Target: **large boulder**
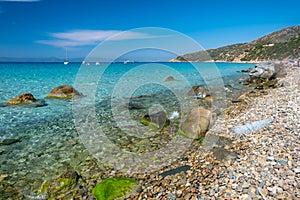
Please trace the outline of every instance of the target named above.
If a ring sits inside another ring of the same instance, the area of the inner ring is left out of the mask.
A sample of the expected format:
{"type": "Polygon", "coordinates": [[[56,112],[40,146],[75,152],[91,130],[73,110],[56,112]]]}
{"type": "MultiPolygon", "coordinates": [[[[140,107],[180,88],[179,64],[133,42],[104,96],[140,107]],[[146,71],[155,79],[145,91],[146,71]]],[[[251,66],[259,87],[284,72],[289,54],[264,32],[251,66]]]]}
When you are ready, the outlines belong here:
{"type": "Polygon", "coordinates": [[[35,97],[30,93],[26,93],[18,96],[9,100],[6,104],[7,105],[19,105],[26,106],[39,107],[48,105],[44,102],[45,101],[35,99],[35,97]]]}
{"type": "Polygon", "coordinates": [[[261,63],[255,66],[255,68],[250,71],[249,74],[250,77],[260,78],[268,80],[282,77],[286,75],[286,71],[284,65],[280,64],[277,64],[273,62],[268,62],[264,63],[261,63]]]}
{"type": "Polygon", "coordinates": [[[213,124],[215,120],[216,115],[210,110],[207,109],[201,106],[202,107],[197,107],[192,109],[188,115],[186,119],[182,124],[180,128],[186,134],[191,138],[197,139],[202,138],[204,137],[206,133],[213,124]]]}
{"type": "Polygon", "coordinates": [[[50,92],[48,93],[47,98],[51,98],[64,99],[70,99],[83,96],[82,93],[78,92],[76,89],[71,86],[67,85],[63,85],[55,88],[50,92]]]}

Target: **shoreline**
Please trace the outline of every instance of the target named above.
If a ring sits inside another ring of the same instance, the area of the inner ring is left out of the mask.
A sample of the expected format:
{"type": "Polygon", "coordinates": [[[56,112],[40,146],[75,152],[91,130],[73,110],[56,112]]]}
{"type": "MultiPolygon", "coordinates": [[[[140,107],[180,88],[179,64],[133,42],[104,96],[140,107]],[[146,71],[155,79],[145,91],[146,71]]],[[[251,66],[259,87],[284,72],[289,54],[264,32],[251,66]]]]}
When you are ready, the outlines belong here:
{"type": "Polygon", "coordinates": [[[299,140],[300,136],[298,132],[300,125],[295,121],[300,114],[300,106],[297,97],[300,91],[299,83],[300,69],[287,66],[287,76],[279,81],[286,85],[279,88],[265,90],[269,93],[251,99],[251,103],[247,107],[246,112],[240,113],[239,117],[228,119],[224,117],[218,117],[213,127],[207,132],[207,136],[214,135],[232,139],[232,144],[223,146],[227,153],[231,152],[238,155],[236,158],[232,158],[225,161],[218,161],[212,153],[213,146],[218,146],[217,143],[207,145],[205,155],[203,155],[202,148],[198,149],[190,154],[187,162],[182,162],[178,161],[177,165],[190,164],[192,168],[185,173],[177,174],[163,178],[156,174],[151,178],[155,180],[148,179],[142,184],[143,192],[136,195],[127,195],[127,197],[134,199],[154,198],[167,199],[214,199],[218,198],[227,199],[300,199],[300,193],[299,185],[300,181],[300,158],[299,154],[300,146],[299,140]],[[233,127],[269,118],[273,121],[259,130],[250,133],[237,136],[232,129],[233,127]],[[182,180],[186,181],[182,185],[182,180]]]}

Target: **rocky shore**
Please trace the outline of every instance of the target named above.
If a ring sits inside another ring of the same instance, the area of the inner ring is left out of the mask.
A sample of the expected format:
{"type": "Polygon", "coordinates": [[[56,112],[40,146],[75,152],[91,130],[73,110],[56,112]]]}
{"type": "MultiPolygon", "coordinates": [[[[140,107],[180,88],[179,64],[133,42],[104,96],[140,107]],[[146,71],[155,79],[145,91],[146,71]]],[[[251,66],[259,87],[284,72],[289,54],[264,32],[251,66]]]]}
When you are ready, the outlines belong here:
{"type": "MultiPolygon", "coordinates": [[[[286,77],[269,81],[268,69],[261,72],[267,77],[267,82],[261,82],[253,75],[246,83],[257,89],[240,96],[237,100],[229,101],[230,106],[218,117],[213,126],[206,134],[205,138],[196,139],[190,146],[186,147],[186,152],[177,160],[170,165],[162,167],[154,172],[133,173],[122,169],[113,169],[100,163],[86,152],[82,150],[78,151],[78,157],[82,157],[83,161],[67,167],[67,171],[54,178],[35,183],[35,187],[39,189],[31,194],[23,194],[16,190],[13,186],[2,183],[6,191],[7,196],[0,196],[0,199],[71,199],[94,200],[98,192],[101,197],[103,189],[99,187],[110,181],[115,181],[119,178],[131,178],[136,185],[131,192],[119,199],[166,199],[170,200],[181,199],[205,200],[210,199],[300,199],[300,141],[299,124],[300,104],[298,95],[300,91],[300,68],[285,66],[286,77]],[[95,191],[98,186],[100,190],[95,191]]],[[[204,90],[197,87],[196,96],[203,96],[204,90]]],[[[251,74],[260,73],[260,68],[254,68],[251,74]]],[[[8,179],[7,175],[0,175],[0,180],[8,179]]],[[[14,142],[19,141],[3,141],[3,145],[14,142]]],[[[69,146],[75,145],[79,142],[75,140],[69,146]]],[[[137,109],[137,105],[128,105],[137,109]]],[[[113,189],[108,189],[111,194],[113,189]]],[[[121,192],[124,188],[118,188],[121,192]]]]}
{"type": "Polygon", "coordinates": [[[274,89],[267,89],[266,92],[255,98],[251,99],[250,103],[245,110],[242,110],[233,117],[224,116],[217,119],[214,126],[207,134],[206,138],[203,142],[203,147],[196,144],[183,156],[182,160],[178,162],[168,169],[162,171],[167,171],[180,166],[190,166],[190,169],[173,174],[168,175],[163,177],[161,172],[147,176],[140,180],[141,187],[139,193],[135,194],[127,195],[126,199],[223,199],[300,199],[300,156],[299,152],[300,148],[300,124],[298,123],[300,111],[299,93],[300,89],[300,69],[296,68],[286,67],[287,76],[279,81],[285,86],[274,89]],[[249,133],[241,134],[237,134],[234,127],[251,123],[255,121],[269,119],[270,122],[258,130],[249,133]],[[227,138],[231,140],[223,139],[227,138]]]}

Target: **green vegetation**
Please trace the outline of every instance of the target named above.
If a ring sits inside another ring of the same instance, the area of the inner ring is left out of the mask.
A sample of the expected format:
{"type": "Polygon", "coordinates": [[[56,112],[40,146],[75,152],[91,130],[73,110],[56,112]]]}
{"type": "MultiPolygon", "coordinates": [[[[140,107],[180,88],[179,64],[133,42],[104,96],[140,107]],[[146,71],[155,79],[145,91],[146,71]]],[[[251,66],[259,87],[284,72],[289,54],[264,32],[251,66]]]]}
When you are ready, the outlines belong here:
{"type": "Polygon", "coordinates": [[[223,47],[209,50],[186,54],[175,58],[180,61],[206,61],[210,60],[221,61],[253,61],[280,60],[300,57],[300,26],[296,26],[284,29],[283,29],[253,41],[249,43],[236,44],[223,47]]]}
{"type": "Polygon", "coordinates": [[[92,193],[96,198],[98,200],[113,200],[119,197],[121,197],[131,190],[132,190],[133,186],[137,184],[136,180],[131,178],[111,178],[103,181],[96,185],[92,191],[92,193]]]}

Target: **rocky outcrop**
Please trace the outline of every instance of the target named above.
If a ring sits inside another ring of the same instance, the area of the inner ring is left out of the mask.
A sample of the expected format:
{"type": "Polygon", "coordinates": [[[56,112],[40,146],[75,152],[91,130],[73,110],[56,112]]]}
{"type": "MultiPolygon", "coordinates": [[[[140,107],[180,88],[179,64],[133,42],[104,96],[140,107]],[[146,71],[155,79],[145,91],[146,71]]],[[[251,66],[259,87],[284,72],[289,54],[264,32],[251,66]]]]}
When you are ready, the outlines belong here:
{"type": "Polygon", "coordinates": [[[213,124],[215,120],[216,116],[212,111],[207,109],[203,107],[196,107],[191,110],[186,119],[182,124],[180,128],[186,134],[191,138],[198,139],[204,137],[206,133],[213,124]]]}
{"type": "Polygon", "coordinates": [[[256,67],[249,72],[249,76],[254,78],[269,79],[267,80],[274,79],[283,77],[287,74],[286,73],[284,66],[281,64],[276,64],[272,62],[268,62],[264,63],[261,63],[255,66],[256,67]]]}
{"type": "Polygon", "coordinates": [[[48,105],[44,102],[45,101],[35,99],[35,97],[30,93],[26,93],[18,96],[9,100],[5,105],[19,105],[26,106],[39,107],[48,105]]]}
{"type": "Polygon", "coordinates": [[[48,93],[47,98],[51,98],[64,99],[70,99],[79,97],[83,96],[82,93],[78,92],[76,89],[71,86],[67,85],[63,85],[55,88],[50,92],[48,93]]]}
{"type": "Polygon", "coordinates": [[[286,74],[285,66],[283,64],[279,64],[271,62],[267,62],[265,63],[261,63],[255,66],[256,67],[249,72],[249,77],[244,83],[245,85],[249,85],[254,87],[256,89],[275,88],[281,86],[278,82],[278,78],[283,78],[286,74]]]}

